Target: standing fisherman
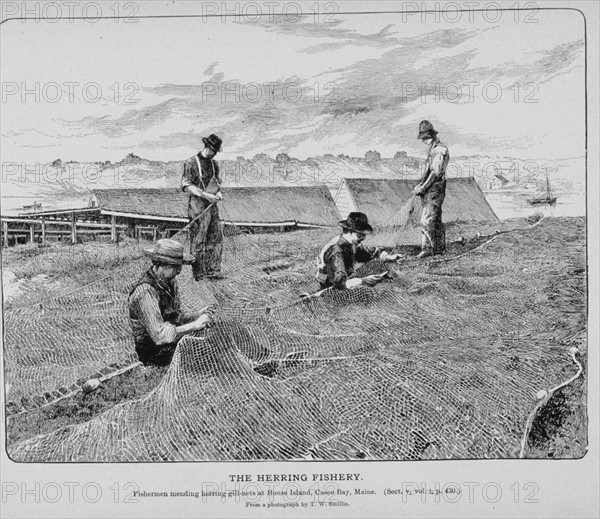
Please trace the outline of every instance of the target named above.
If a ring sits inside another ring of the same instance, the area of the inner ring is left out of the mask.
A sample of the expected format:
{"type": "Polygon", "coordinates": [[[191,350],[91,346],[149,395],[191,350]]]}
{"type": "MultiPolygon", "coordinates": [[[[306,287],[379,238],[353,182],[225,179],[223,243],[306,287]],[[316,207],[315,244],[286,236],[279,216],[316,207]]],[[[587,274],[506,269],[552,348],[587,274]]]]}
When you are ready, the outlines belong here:
{"type": "Polygon", "coordinates": [[[449,152],[447,147],[443,145],[437,137],[438,133],[429,121],[423,120],[420,124],[418,138],[429,147],[425,170],[420,182],[413,190],[414,194],[421,197],[422,205],[421,225],[422,229],[422,237],[421,252],[417,257],[421,258],[435,254],[443,254],[445,250],[445,230],[442,218],[442,205],[445,197],[446,187],[446,169],[449,159],[449,152]]]}
{"type": "Polygon", "coordinates": [[[188,216],[191,222],[189,227],[190,235],[190,252],[195,257],[192,267],[194,279],[198,281],[204,278],[215,279],[221,279],[221,263],[223,247],[223,235],[222,224],[219,219],[219,211],[217,205],[222,199],[220,188],[219,164],[213,158],[221,150],[222,140],[212,133],[208,138],[202,138],[205,148],[199,153],[185,162],[182,180],[182,190],[190,193],[188,208],[188,216]]]}

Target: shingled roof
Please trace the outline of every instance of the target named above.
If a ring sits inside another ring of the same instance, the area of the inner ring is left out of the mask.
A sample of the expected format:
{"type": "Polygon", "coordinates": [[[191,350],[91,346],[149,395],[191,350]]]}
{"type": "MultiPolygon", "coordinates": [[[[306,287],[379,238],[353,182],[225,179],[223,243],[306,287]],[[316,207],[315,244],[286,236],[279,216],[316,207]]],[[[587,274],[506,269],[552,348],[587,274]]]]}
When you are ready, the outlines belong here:
{"type": "Polygon", "coordinates": [[[93,190],[91,205],[101,208],[103,211],[138,215],[187,219],[187,203],[189,195],[178,189],[105,189],[93,190]]]}
{"type": "MultiPolygon", "coordinates": [[[[335,226],[341,217],[328,188],[323,184],[313,186],[281,186],[227,187],[223,188],[223,201],[219,203],[221,217],[225,222],[263,225],[268,224],[291,224],[323,226],[335,226]]],[[[147,216],[186,220],[189,195],[178,189],[109,189],[107,190],[94,190],[90,204],[100,208],[104,214],[132,215],[141,218],[147,216]]]]}
{"type": "MultiPolygon", "coordinates": [[[[367,214],[370,222],[378,226],[384,226],[392,224],[396,219],[398,213],[410,199],[413,193],[413,188],[420,182],[415,179],[383,179],[361,178],[346,178],[341,183],[335,198],[340,212],[344,215],[349,210],[357,210],[367,214]]],[[[443,208],[443,221],[448,222],[454,221],[493,222],[499,221],[474,178],[470,177],[448,179],[447,184],[446,196],[443,208]]]]}

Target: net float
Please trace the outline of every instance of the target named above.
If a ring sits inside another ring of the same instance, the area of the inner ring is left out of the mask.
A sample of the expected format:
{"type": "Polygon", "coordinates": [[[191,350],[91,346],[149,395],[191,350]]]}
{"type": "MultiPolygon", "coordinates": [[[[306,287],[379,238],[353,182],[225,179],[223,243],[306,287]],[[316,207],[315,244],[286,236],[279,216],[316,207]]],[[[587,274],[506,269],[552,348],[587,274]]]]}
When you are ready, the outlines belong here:
{"type": "Polygon", "coordinates": [[[97,378],[93,378],[88,380],[83,384],[82,388],[83,392],[87,394],[90,393],[98,388],[100,384],[100,380],[97,378]]]}

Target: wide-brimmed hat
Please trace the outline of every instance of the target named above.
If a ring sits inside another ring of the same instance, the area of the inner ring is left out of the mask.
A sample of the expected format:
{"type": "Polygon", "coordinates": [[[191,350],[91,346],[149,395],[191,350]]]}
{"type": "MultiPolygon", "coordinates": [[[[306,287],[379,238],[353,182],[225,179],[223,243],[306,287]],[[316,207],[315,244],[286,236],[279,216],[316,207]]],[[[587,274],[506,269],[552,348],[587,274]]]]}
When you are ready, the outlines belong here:
{"type": "Polygon", "coordinates": [[[191,264],[194,260],[194,256],[191,255],[184,252],[184,248],[182,244],[174,240],[168,239],[159,239],[152,249],[144,249],[144,253],[154,261],[171,265],[191,264]]]}
{"type": "Polygon", "coordinates": [[[369,223],[367,217],[364,213],[360,212],[350,212],[346,220],[340,221],[338,225],[344,229],[351,232],[368,233],[372,233],[373,229],[369,223]]]}
{"type": "Polygon", "coordinates": [[[220,152],[221,151],[222,139],[217,136],[218,135],[212,134],[207,138],[202,138],[202,143],[203,141],[204,145],[210,148],[214,151],[216,152],[220,152]]]}
{"type": "Polygon", "coordinates": [[[426,120],[422,120],[419,126],[419,130],[418,139],[422,139],[427,137],[431,137],[431,138],[435,137],[438,133],[430,122],[426,120]]]}

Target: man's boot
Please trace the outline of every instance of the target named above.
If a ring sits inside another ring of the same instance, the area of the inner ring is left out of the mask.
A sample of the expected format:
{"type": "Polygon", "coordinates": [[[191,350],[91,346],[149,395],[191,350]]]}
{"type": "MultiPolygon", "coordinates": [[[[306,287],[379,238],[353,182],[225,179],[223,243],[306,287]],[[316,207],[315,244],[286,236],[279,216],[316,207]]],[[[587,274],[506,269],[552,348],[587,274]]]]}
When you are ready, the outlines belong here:
{"type": "Polygon", "coordinates": [[[224,276],[221,271],[222,243],[219,243],[214,245],[206,247],[206,260],[207,270],[206,275],[207,279],[213,280],[217,280],[224,279],[224,276]]]}
{"type": "Polygon", "coordinates": [[[417,256],[417,258],[424,258],[432,255],[432,242],[431,238],[426,231],[422,229],[421,252],[417,256]]]}

